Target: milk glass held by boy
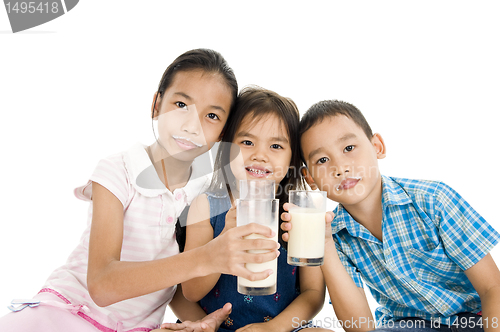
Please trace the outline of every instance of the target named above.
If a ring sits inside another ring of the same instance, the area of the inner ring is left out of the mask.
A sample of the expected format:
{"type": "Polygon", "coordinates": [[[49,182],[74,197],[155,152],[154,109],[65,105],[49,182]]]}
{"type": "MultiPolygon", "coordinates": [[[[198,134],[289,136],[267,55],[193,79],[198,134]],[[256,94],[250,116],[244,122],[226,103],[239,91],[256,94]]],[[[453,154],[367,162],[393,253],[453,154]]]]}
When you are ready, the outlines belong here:
{"type": "MultiPolygon", "coordinates": [[[[278,228],[279,200],[275,198],[275,181],[271,180],[240,180],[239,185],[240,199],[236,200],[237,220],[237,226],[243,226],[252,223],[256,223],[264,225],[270,228],[277,235],[273,238],[277,243],[278,239],[278,228]]],[[[276,293],[277,271],[277,258],[270,261],[262,263],[249,263],[245,264],[246,268],[253,272],[260,272],[272,269],[273,273],[263,280],[251,281],[242,277],[238,277],[238,292],[247,295],[270,295],[276,293]]],[[[250,234],[244,238],[249,239],[264,238],[264,236],[257,234],[250,234]]],[[[269,250],[249,250],[250,253],[263,253],[269,250]]]]}
{"type": "Polygon", "coordinates": [[[289,197],[290,208],[289,212],[292,218],[292,228],[289,232],[288,249],[288,264],[298,266],[318,266],[323,264],[324,250],[325,224],[326,200],[326,191],[321,191],[290,190],[289,197]]]}

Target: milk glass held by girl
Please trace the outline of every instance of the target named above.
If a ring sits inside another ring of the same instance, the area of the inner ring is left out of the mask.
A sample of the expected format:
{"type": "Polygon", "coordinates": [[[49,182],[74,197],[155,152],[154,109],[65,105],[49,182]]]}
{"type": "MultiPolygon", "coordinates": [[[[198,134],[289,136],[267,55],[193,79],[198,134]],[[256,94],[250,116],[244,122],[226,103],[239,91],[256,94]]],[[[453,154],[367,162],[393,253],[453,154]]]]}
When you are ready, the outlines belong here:
{"type": "MultiPolygon", "coordinates": [[[[208,191],[195,199],[189,212],[186,240],[186,251],[196,250],[218,239],[235,228],[236,222],[234,199],[239,197],[238,190],[239,180],[250,179],[261,179],[274,180],[277,185],[276,197],[280,200],[280,205],[287,201],[288,190],[303,186],[299,175],[300,157],[298,135],[299,114],[294,102],[274,92],[256,87],[250,87],[243,90],[238,97],[233,115],[228,122],[216,159],[216,172],[208,191]]],[[[274,295],[254,296],[239,294],[237,290],[237,277],[219,273],[182,282],[183,293],[188,300],[197,301],[208,314],[212,312],[228,302],[232,303],[232,312],[220,327],[219,331],[245,330],[258,331],[290,331],[298,327],[296,322],[307,321],[313,318],[323,305],[325,290],[320,268],[298,268],[287,264],[287,255],[284,247],[285,243],[281,242],[280,254],[278,258],[277,291],[274,295]]]]}
{"type": "MultiPolygon", "coordinates": [[[[113,155],[100,161],[86,186],[75,189],[76,197],[90,202],[88,227],[82,236],[81,240],[64,265],[54,271],[38,294],[31,300],[18,301],[10,307],[15,311],[0,319],[0,331],[147,331],[159,327],[167,304],[172,300],[178,283],[197,277],[220,273],[227,273],[260,279],[266,277],[265,273],[255,274],[241,267],[244,263],[261,259],[258,255],[242,255],[242,251],[233,244],[243,236],[256,232],[269,237],[273,236],[269,230],[252,225],[246,228],[239,228],[216,243],[208,243],[206,247],[180,254],[175,238],[175,222],[183,209],[198,194],[203,192],[209,183],[207,176],[198,176],[192,160],[207,151],[220,137],[236,98],[238,88],[234,73],[220,54],[211,50],[199,49],[186,52],[177,58],[165,71],[153,100],[151,117],[158,125],[157,140],[151,146],[137,145],[124,152],[113,155]]],[[[180,313],[181,319],[198,320],[205,314],[197,305],[184,313],[173,308],[174,312],[180,313]]],[[[263,258],[269,260],[277,257],[277,243],[267,240],[263,246],[273,250],[263,258]]],[[[182,297],[176,296],[174,302],[183,304],[182,297]]],[[[254,243],[243,244],[245,250],[254,243]]]]}

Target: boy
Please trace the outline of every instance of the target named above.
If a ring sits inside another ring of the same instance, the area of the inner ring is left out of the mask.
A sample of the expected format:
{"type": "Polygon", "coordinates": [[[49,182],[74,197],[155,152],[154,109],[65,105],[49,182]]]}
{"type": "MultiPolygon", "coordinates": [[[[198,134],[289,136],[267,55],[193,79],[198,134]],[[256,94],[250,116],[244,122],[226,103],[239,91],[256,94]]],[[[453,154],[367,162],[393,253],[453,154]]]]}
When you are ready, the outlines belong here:
{"type": "MultiPolygon", "coordinates": [[[[488,332],[500,327],[500,273],[489,252],[498,241],[500,236],[459,194],[441,182],[412,180],[387,177],[380,174],[377,161],[386,155],[385,143],[379,134],[373,134],[363,115],[355,106],[339,101],[323,101],[312,106],[303,116],[300,125],[302,155],[311,176],[306,176],[322,190],[327,191],[328,198],[339,203],[331,227],[327,227],[325,250],[325,262],[322,269],[336,315],[347,331],[366,331],[376,328],[363,288],[362,278],[381,307],[376,310],[377,326],[387,329],[414,329],[450,331],[455,327],[482,330],[481,322],[488,332]]],[[[291,224],[283,224],[283,230],[291,229],[291,224]]],[[[283,220],[290,220],[290,214],[283,214],[283,220]]]]}

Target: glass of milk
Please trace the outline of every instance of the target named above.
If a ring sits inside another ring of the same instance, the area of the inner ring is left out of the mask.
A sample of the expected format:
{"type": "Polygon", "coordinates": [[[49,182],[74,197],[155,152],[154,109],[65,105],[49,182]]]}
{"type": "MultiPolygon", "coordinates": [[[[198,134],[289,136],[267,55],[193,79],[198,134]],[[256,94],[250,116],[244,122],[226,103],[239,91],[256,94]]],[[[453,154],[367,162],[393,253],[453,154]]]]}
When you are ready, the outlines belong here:
{"type": "Polygon", "coordinates": [[[300,266],[316,266],[323,265],[325,236],[326,191],[289,190],[289,202],[291,206],[289,210],[291,217],[292,228],[289,232],[287,263],[291,265],[300,266]]]}
{"type": "MultiPolygon", "coordinates": [[[[279,200],[275,198],[275,183],[271,180],[240,180],[239,186],[240,198],[236,200],[237,217],[236,215],[237,226],[242,226],[251,223],[256,223],[264,225],[272,229],[276,235],[274,238],[269,238],[256,234],[250,234],[244,238],[248,239],[263,238],[271,240],[278,241],[279,200]]],[[[246,268],[253,272],[261,272],[270,269],[274,270],[272,274],[263,280],[251,281],[242,277],[237,277],[238,292],[247,295],[268,295],[276,293],[277,271],[277,258],[270,261],[262,263],[249,263],[245,264],[246,268]]],[[[249,250],[248,253],[264,253],[269,250],[249,250]]]]}

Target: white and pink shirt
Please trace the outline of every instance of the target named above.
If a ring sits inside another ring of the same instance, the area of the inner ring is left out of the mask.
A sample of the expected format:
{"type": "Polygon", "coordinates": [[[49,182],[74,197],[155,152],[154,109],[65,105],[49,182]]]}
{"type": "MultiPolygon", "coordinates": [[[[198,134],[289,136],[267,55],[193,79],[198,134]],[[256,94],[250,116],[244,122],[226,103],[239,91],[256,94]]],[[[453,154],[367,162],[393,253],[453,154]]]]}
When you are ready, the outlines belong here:
{"type": "Polygon", "coordinates": [[[196,169],[194,164],[190,181],[183,187],[170,192],[159,179],[144,146],[138,143],[126,152],[113,155],[100,161],[86,185],[75,189],[75,195],[82,200],[90,201],[87,226],[76,249],[70,255],[66,263],[51,274],[40,293],[48,292],[58,296],[62,300],[76,309],[74,313],[85,319],[101,331],[110,332],[147,331],[159,327],[163,319],[166,307],[175,293],[176,286],[138,297],[122,301],[106,307],[98,307],[90,297],[87,288],[88,247],[92,214],[92,182],[95,181],[105,187],[119,199],[124,209],[124,228],[121,261],[146,261],[159,259],[178,254],[179,250],[175,237],[175,224],[178,217],[186,206],[198,195],[206,190],[211,177],[196,169]]]}

